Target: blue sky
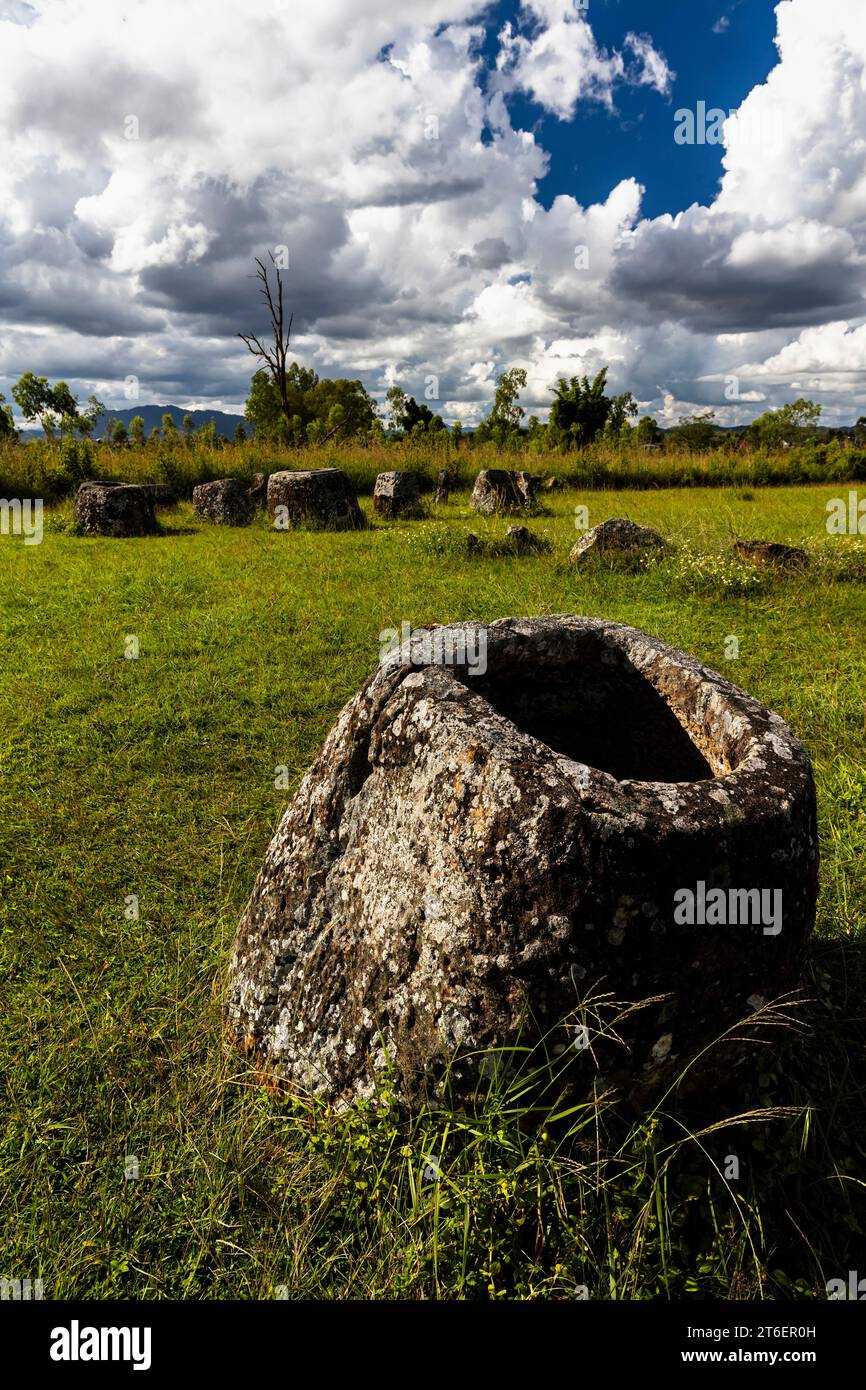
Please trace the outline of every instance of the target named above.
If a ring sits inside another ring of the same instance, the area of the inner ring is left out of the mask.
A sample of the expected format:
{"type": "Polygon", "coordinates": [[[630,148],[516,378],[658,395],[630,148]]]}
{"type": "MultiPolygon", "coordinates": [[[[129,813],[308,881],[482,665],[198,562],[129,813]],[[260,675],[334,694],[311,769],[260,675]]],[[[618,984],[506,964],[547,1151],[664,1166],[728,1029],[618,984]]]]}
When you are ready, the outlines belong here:
{"type": "MultiPolygon", "coordinates": [[[[714,145],[684,147],[672,158],[671,131],[675,109],[695,106],[698,100],[727,111],[736,109],[754,86],[763,83],[779,57],[774,44],[776,7],[770,0],[667,0],[652,5],[645,0],[591,0],[586,13],[599,46],[620,50],[628,32],[648,33],[676,75],[669,100],[644,87],[621,86],[616,90],[614,114],[593,104],[581,104],[572,121],[561,121],[524,96],[512,96],[508,102],[514,123],[533,130],[550,156],[550,172],[540,185],[540,197],[547,205],[559,193],[569,193],[584,205],[602,201],[620,180],[634,176],[646,189],[642,211],[647,216],[679,211],[695,202],[709,203],[717,192],[721,168],[721,147],[714,145]]],[[[520,4],[509,0],[496,8],[485,49],[490,56],[495,52],[494,35],[505,21],[516,19],[520,4]]]]}

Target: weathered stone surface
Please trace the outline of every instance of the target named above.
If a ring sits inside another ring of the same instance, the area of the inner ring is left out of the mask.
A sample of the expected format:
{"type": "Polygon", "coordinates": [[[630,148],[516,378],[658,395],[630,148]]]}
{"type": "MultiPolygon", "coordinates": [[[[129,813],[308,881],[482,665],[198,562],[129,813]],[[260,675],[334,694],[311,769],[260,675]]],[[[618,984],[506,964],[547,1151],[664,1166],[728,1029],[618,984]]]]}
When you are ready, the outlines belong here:
{"type": "Polygon", "coordinates": [[[333,530],[362,529],[366,522],[351,484],[343,471],[336,468],[313,470],[281,471],[269,475],[267,491],[267,505],[269,513],[278,524],[284,514],[289,525],[305,523],[333,530]],[[278,515],[277,508],[286,509],[278,515]]]}
{"type": "Polygon", "coordinates": [[[643,555],[666,548],[666,544],[662,537],[653,529],[641,526],[623,518],[611,518],[585,532],[571,550],[569,558],[571,564],[583,564],[602,557],[606,560],[633,562],[643,555]]]}
{"type": "Polygon", "coordinates": [[[198,485],[193,490],[193,507],[197,515],[213,523],[234,526],[245,525],[250,522],[253,510],[247,491],[236,478],[227,478],[198,485]]]}
{"type": "Polygon", "coordinates": [[[108,536],[127,537],[155,534],[158,530],[153,501],[144,486],[117,483],[83,482],[76,495],[73,511],[74,522],[81,531],[108,536]]]}
{"type": "Polygon", "coordinates": [[[437,485],[434,501],[439,504],[444,504],[448,502],[450,491],[452,484],[452,479],[449,470],[443,469],[438,472],[437,485]]]}
{"type": "Polygon", "coordinates": [[[504,545],[505,549],[519,555],[547,553],[551,548],[549,542],[536,535],[523,525],[518,525],[507,528],[504,545]]]}
{"type": "Polygon", "coordinates": [[[417,475],[410,471],[391,471],[378,474],[374,487],[373,504],[375,512],[385,516],[418,517],[422,515],[422,506],[417,475]]]}
{"type": "Polygon", "coordinates": [[[504,513],[518,513],[535,510],[537,504],[535,494],[537,482],[534,476],[524,471],[482,470],[476,478],[471,498],[471,506],[474,511],[485,514],[504,513]]]}
{"type": "Polygon", "coordinates": [[[267,501],[268,474],[257,472],[253,474],[251,485],[248,490],[248,495],[251,505],[255,509],[266,509],[267,501]]]}
{"type": "Polygon", "coordinates": [[[735,553],[749,563],[771,565],[785,569],[803,569],[809,565],[809,554],[803,549],[779,543],[759,541],[736,541],[734,547],[735,553]]]}
{"type": "Polygon", "coordinates": [[[577,1034],[559,1026],[591,992],[609,998],[578,1018],[589,1027],[589,1048],[574,1053],[574,1084],[580,1092],[602,1079],[640,1106],[672,1085],[691,1063],[683,1090],[723,1087],[755,1063],[755,1048],[737,1022],[795,986],[814,917],[818,859],[814,784],[807,752],[779,717],[696,660],[643,633],[611,622],[566,616],[469,624],[419,633],[385,661],[343,711],[271,842],[236,939],[227,1004],[228,1025],[271,1075],[339,1099],[370,1094],[374,1075],[391,1059],[404,1096],[436,1084],[447,1054],[457,1051],[457,1084],[473,1088],[483,1052],[553,1029],[565,1045],[577,1044],[577,1034]],[[761,924],[678,926],[675,894],[709,888],[782,891],[781,931],[770,936],[761,924]],[[597,1030],[633,1003],[647,1002],[615,1022],[622,1045],[597,1030]]]}

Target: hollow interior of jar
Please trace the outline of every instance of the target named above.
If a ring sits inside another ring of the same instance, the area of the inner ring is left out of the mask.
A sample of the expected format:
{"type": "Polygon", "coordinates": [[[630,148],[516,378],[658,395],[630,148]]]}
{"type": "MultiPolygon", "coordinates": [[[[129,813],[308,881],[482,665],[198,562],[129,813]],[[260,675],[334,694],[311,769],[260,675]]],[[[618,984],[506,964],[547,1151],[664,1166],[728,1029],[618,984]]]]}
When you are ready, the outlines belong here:
{"type": "Polygon", "coordinates": [[[680,783],[711,780],[718,774],[690,736],[686,726],[649,679],[633,666],[623,650],[597,633],[580,633],[565,652],[519,645],[513,655],[492,661],[485,675],[466,679],[466,685],[516,726],[560,754],[623,780],[680,783]]]}

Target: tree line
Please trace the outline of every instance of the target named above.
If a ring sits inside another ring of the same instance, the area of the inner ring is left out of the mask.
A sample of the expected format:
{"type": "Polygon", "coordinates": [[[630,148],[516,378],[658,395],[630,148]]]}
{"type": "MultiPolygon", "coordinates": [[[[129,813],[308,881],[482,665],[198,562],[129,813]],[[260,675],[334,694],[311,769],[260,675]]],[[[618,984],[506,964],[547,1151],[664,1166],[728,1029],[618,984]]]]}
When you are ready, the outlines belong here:
{"type": "MultiPolygon", "coordinates": [[[[395,384],[387,390],[383,416],[360,380],[320,378],[316,372],[293,361],[285,369],[282,390],[278,390],[268,369],[254,372],[242,420],[238,422],[234,438],[242,443],[253,430],[260,441],[298,447],[331,439],[380,440],[389,435],[412,439],[449,436],[455,444],[464,439],[508,449],[527,443],[556,450],[581,450],[599,439],[655,447],[667,437],[651,415],[634,422],[639,409],[631,393],[607,394],[607,367],[592,377],[559,378],[550,388],[553,396],[548,423],[526,414],[518,399],[526,384],[526,371],[515,366],[498,374],[491,410],[470,433],[458,421],[449,428],[440,415],[395,384]]],[[[95,394],[82,407],[63,380],[52,385],[47,378],[28,371],[12,386],[12,396],[25,420],[39,423],[47,439],[89,440],[105,416],[104,438],[113,445],[143,445],[148,437],[172,444],[195,441],[215,447],[220,441],[213,421],[195,430],[191,415],[184,415],[180,428],[169,412],[147,437],[144,419],[135,415],[127,425],[111,417],[95,394]]],[[[796,445],[818,436],[822,406],[801,397],[761,415],[743,431],[743,437],[754,447],[776,450],[796,445]]],[[[717,426],[715,412],[709,409],[681,417],[668,436],[675,444],[694,452],[710,451],[732,436],[717,426]]],[[[14,418],[4,396],[0,395],[0,440],[16,438],[14,418]]],[[[853,430],[858,443],[866,444],[866,417],[860,417],[853,430]]],[[[820,437],[830,438],[839,431],[823,430],[820,437]]]]}

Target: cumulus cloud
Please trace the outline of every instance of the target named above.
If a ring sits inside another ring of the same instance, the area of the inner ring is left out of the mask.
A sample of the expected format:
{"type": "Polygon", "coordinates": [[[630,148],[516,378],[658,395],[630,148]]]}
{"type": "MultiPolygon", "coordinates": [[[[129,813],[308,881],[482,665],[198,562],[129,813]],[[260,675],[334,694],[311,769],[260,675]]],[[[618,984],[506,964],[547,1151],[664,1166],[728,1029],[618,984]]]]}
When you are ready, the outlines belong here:
{"type": "Polygon", "coordinates": [[[636,65],[629,74],[629,79],[638,85],[648,85],[663,95],[667,95],[670,91],[675,75],[671,70],[664,56],[656,50],[650,36],[630,33],[626,36],[625,44],[635,57],[636,65]]]}
{"type": "Polygon", "coordinates": [[[145,399],[241,405],[251,364],[235,334],[256,326],[252,256],[285,245],[298,357],[321,372],[359,376],[377,393],[397,379],[416,393],[435,374],[445,415],[472,421],[489,401],[496,372],[508,364],[526,366],[528,408],[546,410],[551,380],[611,364],[611,381],[667,420],[697,405],[715,405],[730,422],[750,418],[759,402],[784,400],[792,380],[819,381],[830,415],[848,419],[866,395],[866,11],[860,0],[787,0],[777,8],[779,62],[725,128],[721,184],[714,202],[643,220],[638,181],[624,178],[591,207],[564,193],[545,208],[537,194],[549,160],[534,131],[514,126],[508,102],[517,90],[561,120],[579,119],[583,102],[614,108],[618,86],[644,87],[646,102],[668,97],[674,77],[649,35],[629,34],[619,54],[598,47],[587,12],[571,0],[528,0],[501,33],[494,68],[483,57],[493,12],[479,0],[321,0],[314,6],[270,0],[253,9],[235,0],[214,6],[204,0],[33,0],[0,8],[0,389],[27,367],[61,377],[120,406],[119,382],[136,374],[145,399]],[[721,387],[730,372],[741,374],[739,402],[726,402],[721,387]]]}
{"type": "Polygon", "coordinates": [[[649,35],[627,34],[625,44],[635,60],[628,66],[620,52],[609,53],[598,47],[584,8],[575,0],[524,0],[522,10],[530,32],[522,32],[511,22],[502,27],[497,65],[503,90],[525,90],[539,104],[562,120],[572,120],[579,101],[591,100],[612,108],[615,87],[623,82],[649,86],[666,95],[673,78],[664,56],[656,51],[649,35]]]}

